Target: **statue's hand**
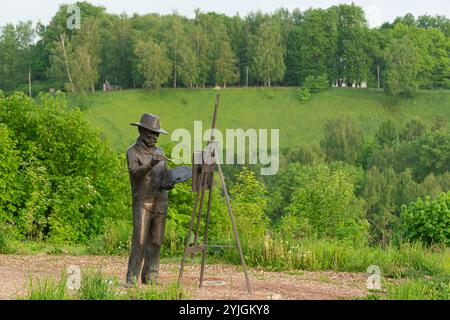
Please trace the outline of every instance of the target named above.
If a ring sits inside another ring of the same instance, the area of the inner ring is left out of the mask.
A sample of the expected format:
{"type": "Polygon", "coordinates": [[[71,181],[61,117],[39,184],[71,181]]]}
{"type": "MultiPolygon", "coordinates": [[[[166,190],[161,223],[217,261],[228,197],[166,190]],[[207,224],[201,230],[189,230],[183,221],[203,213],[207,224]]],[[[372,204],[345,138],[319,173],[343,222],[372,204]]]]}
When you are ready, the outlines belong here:
{"type": "Polygon", "coordinates": [[[166,190],[172,190],[175,186],[176,185],[175,181],[172,181],[171,183],[166,186],[165,187],[166,190]]]}
{"type": "Polygon", "coordinates": [[[160,161],[160,159],[156,157],[153,157],[153,158],[150,162],[151,167],[153,167],[157,165],[160,161]]]}

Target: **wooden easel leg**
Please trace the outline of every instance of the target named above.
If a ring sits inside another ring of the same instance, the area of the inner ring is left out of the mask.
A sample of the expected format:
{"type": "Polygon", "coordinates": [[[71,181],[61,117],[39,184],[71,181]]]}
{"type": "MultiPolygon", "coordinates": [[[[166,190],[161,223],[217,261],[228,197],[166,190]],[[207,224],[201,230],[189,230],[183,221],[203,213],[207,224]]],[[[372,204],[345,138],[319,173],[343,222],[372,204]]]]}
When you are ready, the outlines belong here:
{"type": "Polygon", "coordinates": [[[203,242],[202,259],[201,264],[201,268],[199,285],[200,289],[203,286],[204,274],[207,244],[208,234],[210,215],[211,211],[212,197],[213,189],[214,177],[214,173],[212,173],[211,176],[211,182],[208,197],[208,202],[207,209],[205,226],[205,230],[203,242]]]}
{"type": "Polygon", "coordinates": [[[234,217],[231,206],[230,199],[226,186],[220,163],[217,163],[218,169],[222,184],[223,190],[226,200],[228,211],[231,221],[233,229],[234,236],[238,247],[241,263],[243,267],[245,278],[246,280],[247,290],[249,294],[252,294],[247,268],[244,257],[243,252],[238,233],[234,217]]]}
{"type": "MultiPolygon", "coordinates": [[[[201,195],[199,210],[197,217],[196,228],[195,232],[194,243],[193,245],[195,246],[197,245],[199,230],[200,229],[202,213],[204,200],[205,192],[205,191],[203,188],[201,195]]],[[[195,258],[194,257],[194,253],[191,254],[191,259],[195,258]]]]}
{"type": "Polygon", "coordinates": [[[186,238],[185,242],[185,246],[183,255],[180,268],[178,282],[179,286],[181,283],[184,268],[184,264],[187,256],[187,250],[189,246],[189,243],[195,217],[196,214],[198,201],[199,201],[200,193],[201,192],[197,191],[196,199],[194,205],[192,213],[191,218],[189,229],[186,238]]]}

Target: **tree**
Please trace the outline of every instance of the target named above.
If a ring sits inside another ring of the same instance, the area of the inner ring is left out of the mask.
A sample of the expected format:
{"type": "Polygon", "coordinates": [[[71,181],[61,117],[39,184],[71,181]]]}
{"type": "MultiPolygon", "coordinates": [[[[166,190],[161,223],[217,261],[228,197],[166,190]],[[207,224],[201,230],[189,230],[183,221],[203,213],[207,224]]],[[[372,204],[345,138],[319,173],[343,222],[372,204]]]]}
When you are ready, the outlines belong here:
{"type": "Polygon", "coordinates": [[[80,30],[79,30],[69,38],[64,32],[59,35],[59,39],[53,45],[51,60],[51,74],[55,80],[62,80],[69,81],[66,87],[71,91],[83,91],[88,90],[95,91],[95,86],[99,78],[99,66],[100,62],[99,51],[100,36],[99,31],[99,22],[94,18],[88,18],[84,20],[80,30]]]}
{"type": "Polygon", "coordinates": [[[415,176],[418,181],[422,181],[425,177],[431,173],[438,174],[443,174],[450,171],[450,135],[438,132],[432,132],[434,133],[429,133],[423,136],[419,139],[413,141],[413,162],[410,164],[414,171],[415,176]]]}
{"type": "Polygon", "coordinates": [[[144,85],[148,88],[152,88],[156,89],[160,88],[162,84],[166,83],[169,79],[171,70],[169,58],[167,58],[165,48],[157,44],[151,39],[147,41],[140,41],[136,44],[135,53],[139,60],[138,68],[144,77],[145,81],[144,85]]]}
{"type": "Polygon", "coordinates": [[[307,237],[331,239],[343,239],[352,240],[358,243],[364,243],[367,239],[368,222],[364,217],[364,201],[356,196],[354,192],[355,188],[351,178],[344,171],[339,169],[335,171],[325,166],[322,166],[317,169],[317,174],[311,176],[304,182],[302,186],[296,188],[292,196],[290,205],[286,209],[287,215],[282,219],[281,226],[281,230],[293,230],[288,226],[293,222],[303,228],[295,228],[294,233],[289,236],[296,238],[301,237],[307,237]]]}
{"type": "MultiPolygon", "coordinates": [[[[406,90],[405,94],[410,95],[418,87],[427,89],[435,87],[448,87],[448,77],[450,74],[449,58],[448,54],[449,46],[447,39],[442,32],[437,29],[427,29],[419,28],[414,25],[405,25],[398,22],[390,32],[391,41],[391,45],[396,46],[399,52],[400,51],[398,43],[403,41],[405,49],[402,51],[406,51],[406,46],[410,46],[411,52],[408,56],[406,52],[403,56],[405,61],[411,60],[411,64],[415,64],[411,75],[405,74],[407,77],[404,82],[409,83],[409,79],[413,78],[412,90],[406,90]]],[[[387,70],[389,73],[389,67],[388,62],[393,62],[386,58],[387,70]]],[[[411,69],[411,65],[406,65],[405,68],[408,67],[411,69]]]]}
{"type": "Polygon", "coordinates": [[[202,85],[204,88],[207,81],[211,68],[211,44],[208,40],[207,34],[205,28],[200,24],[196,24],[193,29],[191,37],[193,41],[194,51],[198,69],[197,76],[195,83],[197,85],[202,85]]]}
{"type": "Polygon", "coordinates": [[[179,81],[188,86],[192,86],[197,78],[198,70],[196,58],[192,48],[192,43],[189,39],[181,20],[182,18],[176,14],[175,14],[170,17],[168,29],[163,36],[164,42],[167,49],[168,56],[172,65],[172,75],[173,87],[176,88],[178,80],[179,81]]]}
{"type": "Polygon", "coordinates": [[[338,38],[337,63],[337,82],[340,87],[344,82],[348,86],[356,85],[360,86],[363,81],[367,81],[370,65],[366,42],[368,30],[367,26],[367,22],[364,16],[364,12],[362,8],[353,3],[349,5],[342,4],[336,7],[331,7],[338,13],[338,38]]]}
{"type": "Polygon", "coordinates": [[[375,134],[375,137],[379,144],[382,146],[386,145],[390,147],[394,146],[398,138],[398,135],[397,130],[395,126],[391,120],[387,120],[382,123],[375,134]]]}
{"type": "Polygon", "coordinates": [[[54,81],[60,81],[62,82],[69,81],[69,85],[65,85],[70,91],[74,91],[75,87],[72,79],[71,68],[71,64],[69,60],[69,54],[72,54],[72,44],[69,42],[67,42],[67,38],[65,33],[61,33],[59,39],[55,42],[50,58],[50,66],[49,73],[51,77],[54,81]]]}
{"type": "Polygon", "coordinates": [[[302,57],[299,50],[304,40],[302,36],[302,31],[300,27],[294,26],[290,32],[289,32],[286,50],[286,60],[285,58],[286,67],[285,80],[287,84],[296,86],[300,84],[300,80],[302,73],[301,71],[302,67],[302,57]]]}
{"type": "Polygon", "coordinates": [[[8,24],[0,29],[0,88],[10,91],[17,88],[19,85],[29,81],[31,74],[31,48],[35,33],[31,22],[21,22],[15,26],[12,24],[8,24]]]}
{"type": "Polygon", "coordinates": [[[446,17],[442,15],[431,16],[427,15],[423,15],[418,17],[416,24],[419,27],[428,29],[430,28],[434,28],[438,29],[445,34],[447,38],[450,34],[450,20],[446,17]]]}
{"type": "Polygon", "coordinates": [[[214,79],[216,84],[223,84],[224,87],[226,87],[227,83],[235,83],[239,81],[239,75],[238,70],[236,66],[234,53],[231,48],[229,42],[224,42],[222,43],[217,43],[217,49],[216,54],[214,61],[214,79]]]}
{"type": "Polygon", "coordinates": [[[362,185],[361,195],[365,200],[367,204],[366,214],[371,226],[371,231],[372,239],[376,242],[380,242],[384,244],[388,243],[392,236],[392,229],[395,222],[395,208],[396,210],[395,199],[396,183],[395,185],[396,175],[394,171],[390,166],[384,169],[380,169],[376,166],[371,168],[366,172],[362,185]]]}
{"type": "Polygon", "coordinates": [[[426,127],[424,123],[419,120],[413,119],[408,122],[405,126],[405,127],[401,132],[399,136],[400,140],[403,141],[412,141],[416,139],[421,137],[425,132],[426,131],[426,127]]]}
{"type": "Polygon", "coordinates": [[[384,54],[386,62],[386,86],[385,88],[390,95],[395,96],[402,94],[410,96],[417,90],[418,86],[417,76],[419,71],[419,53],[417,48],[411,40],[407,38],[403,38],[401,39],[394,39],[386,49],[384,54]]]}
{"type": "Polygon", "coordinates": [[[255,74],[256,78],[264,83],[264,85],[270,87],[272,82],[283,80],[286,68],[284,61],[284,48],[282,44],[282,40],[279,26],[272,21],[263,23],[258,29],[256,36],[253,39],[252,49],[253,53],[252,70],[255,74]]]}
{"type": "Polygon", "coordinates": [[[383,56],[383,51],[387,43],[386,37],[386,33],[378,29],[366,29],[366,42],[365,44],[368,56],[368,60],[370,63],[369,67],[370,67],[369,73],[367,77],[368,86],[375,87],[379,89],[383,87],[382,76],[383,69],[384,65],[383,56]]]}
{"type": "Polygon", "coordinates": [[[72,74],[75,87],[79,90],[91,89],[93,93],[95,90],[95,86],[99,78],[99,66],[100,60],[99,53],[100,49],[99,44],[100,44],[99,21],[94,18],[88,18],[83,21],[81,28],[72,38],[74,49],[72,62],[73,64],[72,69],[74,74],[72,74]]]}
{"type": "Polygon", "coordinates": [[[216,19],[215,23],[209,26],[209,39],[212,43],[211,57],[212,69],[211,68],[213,84],[223,84],[225,88],[227,84],[235,83],[239,81],[239,71],[236,65],[236,58],[231,46],[229,37],[225,25],[220,19],[216,19]]]}
{"type": "Polygon", "coordinates": [[[226,20],[229,36],[230,34],[230,42],[232,49],[235,53],[237,64],[238,69],[240,74],[241,84],[246,84],[251,81],[249,72],[249,67],[251,63],[251,57],[249,44],[251,35],[249,25],[237,14],[234,16],[226,20]]]}
{"type": "Polygon", "coordinates": [[[100,54],[101,62],[99,66],[100,78],[103,82],[107,80],[113,84],[117,84],[125,88],[133,87],[133,59],[135,59],[133,49],[135,45],[135,31],[132,26],[130,17],[125,14],[118,16],[108,16],[102,17],[100,30],[101,36],[101,50],[100,54]]]}
{"type": "Polygon", "coordinates": [[[303,19],[299,26],[293,28],[290,32],[287,47],[286,63],[287,69],[286,77],[290,84],[302,86],[307,76],[319,76],[326,74],[329,79],[335,79],[335,70],[337,43],[337,15],[334,10],[310,9],[303,13],[303,19]]]}
{"type": "Polygon", "coordinates": [[[325,138],[319,143],[326,156],[326,160],[330,162],[333,161],[344,161],[350,164],[355,164],[359,157],[361,148],[363,141],[363,135],[361,129],[355,126],[352,120],[348,118],[344,119],[328,120],[324,127],[325,138]]]}
{"type": "Polygon", "coordinates": [[[236,184],[230,189],[230,195],[233,200],[233,209],[236,216],[236,220],[239,227],[239,232],[242,236],[242,240],[250,244],[263,239],[266,233],[270,223],[270,219],[266,216],[265,212],[268,202],[267,190],[263,183],[257,180],[255,174],[246,168],[245,168],[238,174],[236,184]]]}

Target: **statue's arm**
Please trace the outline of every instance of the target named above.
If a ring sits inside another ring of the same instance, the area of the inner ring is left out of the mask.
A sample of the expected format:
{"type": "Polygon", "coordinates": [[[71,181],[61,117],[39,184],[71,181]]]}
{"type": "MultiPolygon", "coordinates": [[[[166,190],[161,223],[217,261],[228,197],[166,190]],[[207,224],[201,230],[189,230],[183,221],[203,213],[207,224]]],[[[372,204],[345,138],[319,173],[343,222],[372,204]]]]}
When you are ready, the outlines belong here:
{"type": "MultiPolygon", "coordinates": [[[[169,185],[168,183],[165,187],[166,190],[172,190],[175,186],[175,182],[173,181],[171,181],[169,185]]],[[[167,161],[164,161],[165,173],[165,175],[166,179],[169,173],[169,169],[170,170],[167,164],[167,161]]],[[[161,149],[162,156],[165,156],[164,151],[161,149]]]]}
{"type": "Polygon", "coordinates": [[[139,160],[135,152],[129,151],[127,154],[128,170],[131,175],[137,178],[141,178],[146,174],[152,170],[152,165],[150,161],[148,163],[144,164],[140,164],[139,160]]]}

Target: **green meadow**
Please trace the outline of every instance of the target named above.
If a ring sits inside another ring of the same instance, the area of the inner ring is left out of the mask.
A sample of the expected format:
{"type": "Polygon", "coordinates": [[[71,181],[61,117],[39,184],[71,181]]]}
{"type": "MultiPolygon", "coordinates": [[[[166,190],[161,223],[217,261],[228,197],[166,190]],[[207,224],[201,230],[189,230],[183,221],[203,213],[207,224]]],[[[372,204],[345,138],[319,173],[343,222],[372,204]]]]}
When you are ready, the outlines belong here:
{"type": "MultiPolygon", "coordinates": [[[[419,119],[430,127],[437,121],[448,121],[450,117],[450,92],[437,90],[433,91],[419,91],[413,98],[403,99],[392,105],[382,91],[366,89],[335,88],[323,93],[313,95],[311,100],[305,103],[299,101],[297,89],[293,88],[230,88],[222,90],[217,126],[220,130],[241,128],[270,129],[280,129],[280,148],[283,149],[302,144],[318,144],[323,136],[323,126],[328,119],[343,117],[352,118],[363,130],[365,134],[372,135],[382,122],[390,118],[398,127],[412,119],[419,119]]],[[[158,91],[130,90],[104,93],[100,92],[87,95],[83,102],[87,106],[86,113],[91,124],[102,129],[108,135],[117,151],[125,150],[135,139],[137,130],[128,123],[138,121],[143,111],[160,115],[162,125],[169,133],[178,128],[185,128],[193,132],[193,120],[203,120],[203,131],[210,127],[216,91],[212,89],[162,89],[158,91]]],[[[160,137],[160,143],[165,145],[170,139],[170,135],[160,137]]],[[[79,100],[72,95],[71,104],[76,106],[79,100]]]]}

